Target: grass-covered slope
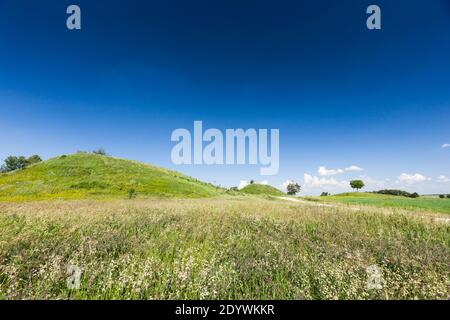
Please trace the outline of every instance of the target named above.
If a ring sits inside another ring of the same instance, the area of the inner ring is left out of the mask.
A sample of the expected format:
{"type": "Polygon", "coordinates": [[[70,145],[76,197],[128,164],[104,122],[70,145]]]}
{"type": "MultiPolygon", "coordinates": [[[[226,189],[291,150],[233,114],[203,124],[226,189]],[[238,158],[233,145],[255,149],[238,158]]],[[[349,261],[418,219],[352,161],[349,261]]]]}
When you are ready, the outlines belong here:
{"type": "Polygon", "coordinates": [[[62,156],[45,161],[29,167],[23,170],[16,171],[6,174],[0,174],[0,201],[10,201],[56,199],[109,198],[123,198],[128,196],[130,190],[135,189],[137,197],[154,196],[185,197],[204,197],[218,195],[221,191],[215,187],[179,173],[137,162],[93,154],[78,153],[73,155],[62,156]]]}
{"type": "Polygon", "coordinates": [[[385,195],[372,193],[365,193],[361,192],[359,193],[346,193],[333,196],[324,197],[320,197],[320,200],[337,202],[355,205],[367,205],[381,207],[391,207],[405,209],[421,209],[429,211],[446,213],[450,213],[450,199],[426,198],[409,198],[398,196],[385,195]]]}
{"type": "Polygon", "coordinates": [[[240,190],[242,192],[248,194],[259,195],[278,196],[282,196],[285,194],[284,193],[277,189],[269,185],[255,184],[250,184],[240,190]]]}

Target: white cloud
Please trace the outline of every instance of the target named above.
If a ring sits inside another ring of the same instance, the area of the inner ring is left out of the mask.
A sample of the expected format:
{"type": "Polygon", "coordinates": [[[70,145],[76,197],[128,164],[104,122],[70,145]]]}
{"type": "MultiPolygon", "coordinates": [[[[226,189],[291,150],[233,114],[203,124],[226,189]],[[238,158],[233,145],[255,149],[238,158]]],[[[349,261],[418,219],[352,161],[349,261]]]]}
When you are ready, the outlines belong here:
{"type": "Polygon", "coordinates": [[[450,144],[448,143],[444,144],[440,147],[444,149],[445,148],[450,148],[450,144]]]}
{"type": "Polygon", "coordinates": [[[347,187],[349,182],[345,181],[339,181],[334,178],[321,178],[304,173],[304,182],[305,188],[320,188],[332,186],[335,187],[347,187]]]}
{"type": "Polygon", "coordinates": [[[380,180],[375,179],[366,175],[361,175],[360,178],[364,181],[365,185],[365,189],[368,190],[382,189],[386,188],[386,187],[390,181],[390,179],[380,180]]]}
{"type": "Polygon", "coordinates": [[[398,177],[399,182],[403,182],[409,184],[417,183],[431,180],[431,179],[426,177],[421,174],[415,173],[417,174],[409,174],[403,173],[398,177]]]}
{"type": "Polygon", "coordinates": [[[250,184],[247,180],[241,180],[238,187],[239,189],[243,189],[245,187],[250,184]]]}
{"type": "Polygon", "coordinates": [[[439,182],[444,182],[442,183],[450,182],[450,179],[447,177],[443,175],[442,175],[438,177],[437,180],[439,182]]]}
{"type": "Polygon", "coordinates": [[[345,171],[352,172],[356,172],[363,171],[364,169],[358,166],[354,165],[351,166],[346,168],[345,167],[345,171]]]}
{"type": "Polygon", "coordinates": [[[345,172],[341,169],[334,170],[332,169],[327,169],[323,166],[320,166],[318,170],[318,174],[321,176],[331,176],[339,174],[345,172]]]}
{"type": "Polygon", "coordinates": [[[323,166],[319,167],[318,172],[319,176],[332,176],[346,172],[359,172],[364,170],[364,169],[360,167],[355,165],[350,165],[352,166],[347,167],[344,169],[327,169],[327,168],[323,166]]]}

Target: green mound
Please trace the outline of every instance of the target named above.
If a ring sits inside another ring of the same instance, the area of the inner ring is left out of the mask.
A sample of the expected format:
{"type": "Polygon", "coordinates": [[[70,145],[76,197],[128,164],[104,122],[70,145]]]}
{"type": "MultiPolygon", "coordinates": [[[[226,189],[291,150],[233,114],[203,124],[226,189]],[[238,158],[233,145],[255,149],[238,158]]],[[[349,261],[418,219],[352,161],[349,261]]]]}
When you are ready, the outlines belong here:
{"type": "Polygon", "coordinates": [[[260,195],[281,196],[285,195],[284,194],[284,193],[277,189],[269,185],[255,184],[250,184],[240,190],[242,192],[247,194],[260,195]]]}
{"type": "Polygon", "coordinates": [[[24,169],[0,175],[0,201],[11,201],[57,199],[110,198],[125,198],[129,196],[130,192],[138,197],[162,196],[167,197],[184,197],[195,198],[219,195],[223,191],[214,186],[176,172],[133,161],[93,154],[77,153],[78,154],[57,157],[28,167],[24,169]]]}

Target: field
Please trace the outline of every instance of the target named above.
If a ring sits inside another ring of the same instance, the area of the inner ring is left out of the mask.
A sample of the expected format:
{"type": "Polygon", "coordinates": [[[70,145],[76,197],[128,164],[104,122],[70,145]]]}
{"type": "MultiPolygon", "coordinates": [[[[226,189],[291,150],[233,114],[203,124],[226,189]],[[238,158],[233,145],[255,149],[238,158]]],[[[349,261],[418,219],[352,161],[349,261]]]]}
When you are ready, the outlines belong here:
{"type": "Polygon", "coordinates": [[[48,160],[23,169],[0,175],[0,299],[448,299],[450,273],[449,200],[428,198],[412,199],[361,193],[346,194],[328,197],[299,198],[291,197],[268,185],[252,184],[239,191],[226,190],[176,172],[137,162],[94,154],[78,153],[48,160]],[[373,280],[373,270],[377,271],[377,288],[368,286],[373,280]],[[79,283],[73,288],[74,270],[79,270],[79,283]]]}
{"type": "Polygon", "coordinates": [[[21,202],[0,202],[0,297],[4,299],[275,299],[447,299],[449,295],[449,227],[447,223],[432,218],[440,215],[395,209],[330,207],[253,197],[222,196],[205,199],[144,199],[100,201],[89,200],[21,202]],[[69,289],[67,285],[67,268],[71,264],[81,269],[81,282],[79,289],[69,289]],[[371,289],[367,287],[369,265],[380,269],[382,289],[371,289]]]}
{"type": "Polygon", "coordinates": [[[355,205],[374,206],[383,208],[396,208],[416,210],[420,210],[450,214],[450,199],[443,199],[427,197],[414,198],[409,198],[397,196],[384,195],[371,193],[348,193],[339,195],[324,197],[315,197],[314,199],[326,202],[336,202],[346,204],[355,205]]]}

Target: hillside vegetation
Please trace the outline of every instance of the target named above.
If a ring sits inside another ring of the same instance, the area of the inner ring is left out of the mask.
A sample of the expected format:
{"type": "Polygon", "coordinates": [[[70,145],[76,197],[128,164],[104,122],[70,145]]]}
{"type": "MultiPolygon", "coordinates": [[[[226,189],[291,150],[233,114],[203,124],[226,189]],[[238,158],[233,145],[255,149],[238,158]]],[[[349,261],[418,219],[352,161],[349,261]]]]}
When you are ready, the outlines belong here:
{"type": "Polygon", "coordinates": [[[354,205],[366,205],[380,207],[388,207],[406,209],[416,209],[445,213],[450,213],[450,199],[426,198],[423,197],[419,198],[408,198],[401,196],[395,196],[370,193],[345,193],[332,196],[322,197],[315,198],[322,201],[329,202],[336,202],[354,205]]]}
{"type": "Polygon", "coordinates": [[[250,184],[240,190],[242,193],[256,195],[278,196],[282,196],[286,194],[277,189],[269,185],[257,184],[250,184]]]}
{"type": "Polygon", "coordinates": [[[28,167],[22,170],[18,170],[0,175],[0,201],[40,200],[47,199],[72,199],[95,198],[125,198],[130,195],[140,197],[156,196],[179,197],[205,197],[219,195],[223,191],[210,184],[205,183],[176,172],[133,161],[114,158],[102,155],[81,153],[57,157],[28,167]]]}

